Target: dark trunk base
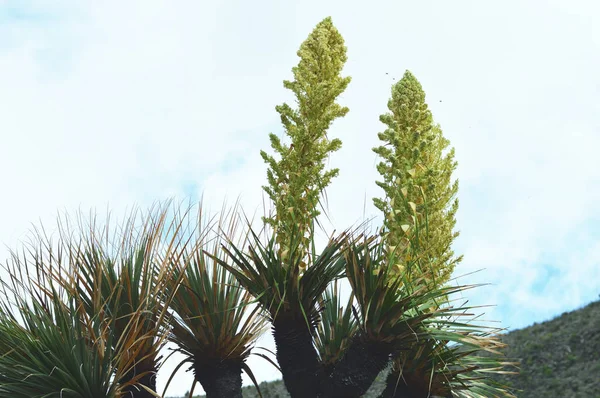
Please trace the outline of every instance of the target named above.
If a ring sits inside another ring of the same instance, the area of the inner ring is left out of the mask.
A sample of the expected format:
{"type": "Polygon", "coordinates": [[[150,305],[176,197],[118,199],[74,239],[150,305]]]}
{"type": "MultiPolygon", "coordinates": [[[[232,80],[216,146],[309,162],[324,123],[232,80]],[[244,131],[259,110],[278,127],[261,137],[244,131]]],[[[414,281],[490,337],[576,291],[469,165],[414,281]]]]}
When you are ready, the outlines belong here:
{"type": "Polygon", "coordinates": [[[389,361],[392,348],[391,344],[365,340],[358,335],[353,340],[350,346],[344,356],[336,365],[331,375],[324,380],[323,391],[322,397],[327,398],[346,398],[359,397],[366,393],[379,373],[386,367],[389,361]]]}
{"type": "Polygon", "coordinates": [[[319,380],[318,376],[319,368],[318,354],[314,346],[311,331],[303,318],[295,318],[291,313],[279,312],[273,323],[273,334],[276,346],[276,356],[281,370],[284,383],[289,393],[292,398],[316,398],[319,394],[319,380]]]}
{"type": "Polygon", "coordinates": [[[206,394],[206,398],[242,398],[242,385],[241,370],[242,362],[239,360],[202,360],[194,363],[193,367],[195,377],[201,384],[206,394]]]}

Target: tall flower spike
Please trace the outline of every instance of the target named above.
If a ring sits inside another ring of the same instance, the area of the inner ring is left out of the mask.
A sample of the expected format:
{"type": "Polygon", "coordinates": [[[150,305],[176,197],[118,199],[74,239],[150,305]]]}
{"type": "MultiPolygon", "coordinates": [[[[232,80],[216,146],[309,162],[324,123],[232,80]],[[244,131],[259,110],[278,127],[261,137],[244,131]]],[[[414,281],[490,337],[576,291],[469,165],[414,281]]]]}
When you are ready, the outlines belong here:
{"type": "Polygon", "coordinates": [[[336,138],[331,140],[327,139],[327,130],[335,119],[344,116],[348,111],[348,107],[341,107],[335,100],[347,87],[351,78],[339,76],[347,59],[343,38],[328,17],[319,23],[301,46],[297,54],[300,58],[299,64],[293,68],[294,81],[284,81],[284,87],[292,91],[295,95],[298,108],[294,109],[285,103],[276,107],[287,135],[291,140],[291,145],[283,144],[275,134],[270,134],[271,146],[281,159],[277,160],[272,156],[261,150],[262,157],[269,167],[267,172],[268,186],[263,187],[274,204],[275,212],[272,217],[265,217],[264,221],[273,227],[278,237],[277,241],[284,258],[291,251],[296,252],[304,258],[308,252],[309,235],[313,232],[315,218],[319,215],[318,207],[321,193],[339,173],[338,169],[324,170],[325,166],[324,162],[330,153],[338,150],[342,143],[336,138]],[[285,245],[291,240],[292,225],[299,227],[300,239],[300,250],[292,250],[285,245]]]}
{"type": "Polygon", "coordinates": [[[385,144],[372,150],[383,159],[376,168],[384,179],[376,183],[385,191],[385,199],[375,198],[374,205],[384,213],[383,235],[387,241],[388,255],[394,252],[396,274],[417,272],[439,286],[448,281],[455,266],[463,257],[455,257],[450,245],[459,233],[453,231],[456,221],[458,181],[451,182],[451,176],[457,165],[453,148],[448,151],[449,141],[443,136],[440,126],[434,123],[431,113],[425,101],[425,94],[420,84],[411,72],[406,71],[402,79],[392,87],[392,96],[388,103],[389,112],[379,117],[388,128],[377,136],[385,144]],[[418,270],[407,270],[405,265],[409,263],[424,265],[418,270]]]}

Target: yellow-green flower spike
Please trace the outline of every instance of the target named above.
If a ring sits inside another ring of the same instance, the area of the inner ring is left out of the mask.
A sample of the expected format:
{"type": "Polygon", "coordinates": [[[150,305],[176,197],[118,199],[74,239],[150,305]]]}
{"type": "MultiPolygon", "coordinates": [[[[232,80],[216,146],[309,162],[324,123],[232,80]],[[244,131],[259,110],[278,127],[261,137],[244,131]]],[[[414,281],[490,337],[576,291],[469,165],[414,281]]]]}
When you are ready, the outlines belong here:
{"type": "Polygon", "coordinates": [[[374,205],[384,213],[382,233],[385,237],[389,257],[394,248],[393,258],[397,263],[393,268],[399,272],[406,272],[408,262],[418,258],[420,269],[411,269],[439,286],[448,281],[456,265],[463,258],[454,256],[451,245],[458,234],[454,229],[456,221],[458,181],[452,181],[451,176],[457,165],[453,148],[448,151],[449,142],[443,135],[440,126],[434,123],[432,115],[425,101],[425,94],[421,85],[411,72],[406,71],[402,79],[392,87],[392,96],[388,103],[389,112],[379,117],[388,128],[377,136],[385,144],[373,149],[382,159],[377,168],[384,180],[376,182],[385,192],[385,198],[374,198],[374,205]],[[410,245],[402,244],[408,240],[410,245]]]}
{"type": "Polygon", "coordinates": [[[283,144],[275,134],[270,134],[271,146],[280,159],[261,151],[261,156],[269,166],[267,171],[268,185],[263,187],[274,204],[275,212],[273,216],[263,219],[274,228],[282,253],[286,245],[290,245],[292,226],[301,234],[295,237],[299,242],[301,247],[298,253],[304,257],[307,253],[309,237],[313,231],[315,218],[320,214],[318,207],[321,193],[339,173],[338,169],[325,170],[325,161],[331,152],[337,151],[341,146],[341,141],[337,138],[330,140],[326,133],[332,122],[347,113],[349,109],[336,103],[336,99],[347,87],[351,79],[340,75],[347,58],[343,39],[329,17],[319,23],[301,46],[297,54],[300,58],[299,64],[293,68],[294,81],[284,81],[284,87],[292,91],[296,98],[297,110],[285,103],[276,107],[287,135],[291,140],[290,144],[283,144]]]}

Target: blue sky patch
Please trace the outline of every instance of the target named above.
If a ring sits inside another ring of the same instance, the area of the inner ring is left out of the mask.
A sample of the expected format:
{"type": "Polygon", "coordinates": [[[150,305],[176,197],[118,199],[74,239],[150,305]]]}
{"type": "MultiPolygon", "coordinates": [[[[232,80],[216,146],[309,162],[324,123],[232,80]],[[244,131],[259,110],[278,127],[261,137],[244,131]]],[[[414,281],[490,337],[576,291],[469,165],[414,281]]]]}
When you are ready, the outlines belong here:
{"type": "Polygon", "coordinates": [[[51,13],[46,9],[44,9],[33,7],[33,3],[20,0],[18,1],[14,1],[8,0],[0,5],[0,23],[9,22],[36,22],[36,23],[56,20],[57,18],[56,14],[51,13]]]}

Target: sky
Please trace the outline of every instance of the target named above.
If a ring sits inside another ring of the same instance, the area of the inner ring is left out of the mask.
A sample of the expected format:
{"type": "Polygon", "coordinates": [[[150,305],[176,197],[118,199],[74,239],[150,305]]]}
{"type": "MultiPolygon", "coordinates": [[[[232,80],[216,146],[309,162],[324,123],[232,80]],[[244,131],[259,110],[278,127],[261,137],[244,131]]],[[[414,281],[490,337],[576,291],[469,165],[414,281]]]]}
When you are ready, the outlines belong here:
{"type": "MultiPolygon", "coordinates": [[[[348,61],[343,73],[353,78],[339,102],[351,111],[332,126],[328,135],[342,139],[344,147],[330,157],[329,165],[342,170],[327,191],[329,202],[327,231],[343,230],[367,218],[381,219],[370,198],[383,194],[375,184],[377,159],[371,148],[378,145],[377,133],[385,129],[378,116],[385,112],[392,84],[408,69],[421,81],[434,117],[457,152],[460,206],[456,224],[461,233],[453,248],[465,257],[454,273],[460,283],[490,283],[464,295],[472,304],[489,304],[484,316],[511,330],[549,319],[598,299],[600,292],[600,162],[596,153],[600,145],[600,9],[596,1],[420,1],[292,1],[164,2],[152,0],[121,2],[0,0],[0,260],[8,256],[8,248],[17,248],[34,223],[53,224],[58,212],[109,208],[116,214],[171,198],[196,201],[203,196],[206,207],[216,209],[239,198],[246,212],[262,211],[266,168],[258,151],[269,150],[268,133],[284,134],[275,106],[294,99],[282,84],[298,61],[296,49],[319,21],[330,15],[348,46],[348,61]]],[[[259,381],[279,378],[276,370],[263,360],[252,358],[249,362],[259,381]]],[[[191,375],[180,373],[166,395],[181,395],[190,388],[191,375]]],[[[176,360],[168,362],[158,378],[161,387],[176,364],[176,360]]],[[[258,345],[274,346],[267,333],[258,345]]]]}

